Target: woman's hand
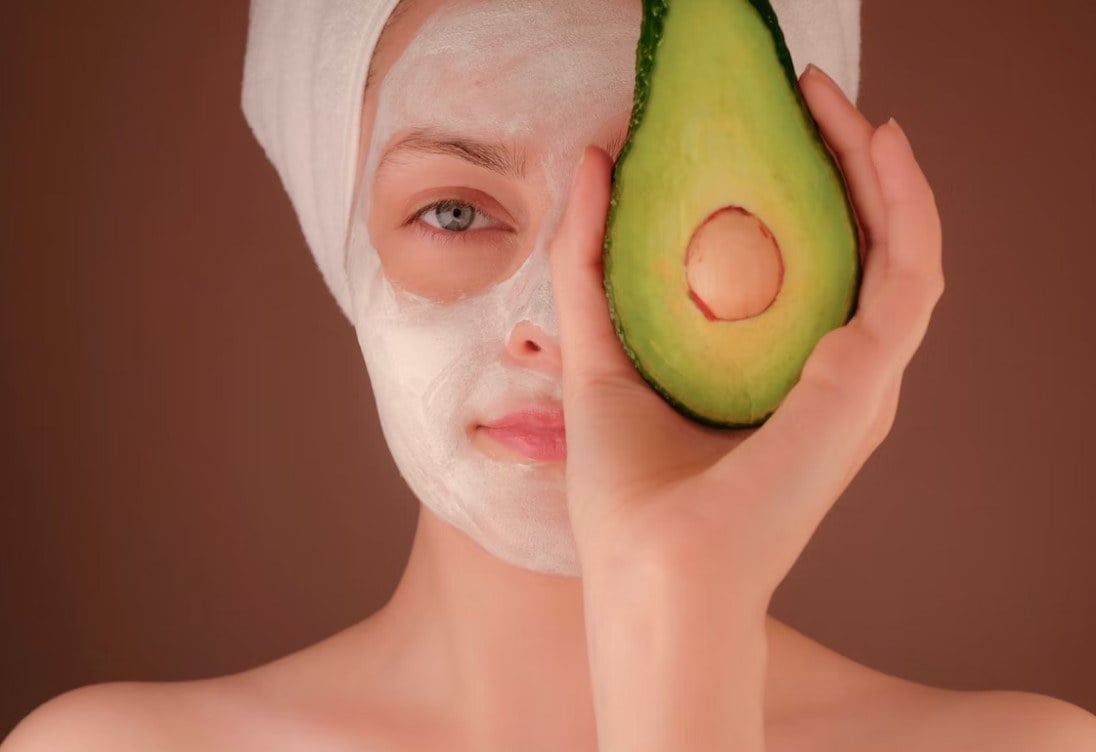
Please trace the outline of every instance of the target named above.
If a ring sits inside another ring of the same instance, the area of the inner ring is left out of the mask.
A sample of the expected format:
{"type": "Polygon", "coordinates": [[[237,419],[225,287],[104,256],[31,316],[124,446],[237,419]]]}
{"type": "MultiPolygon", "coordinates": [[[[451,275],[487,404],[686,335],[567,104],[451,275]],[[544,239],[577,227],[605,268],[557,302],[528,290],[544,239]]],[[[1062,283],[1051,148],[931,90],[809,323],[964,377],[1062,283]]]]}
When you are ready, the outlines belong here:
{"type": "Polygon", "coordinates": [[[603,287],[601,253],[610,186],[611,161],[605,152],[588,146],[576,175],[568,207],[550,253],[560,327],[568,455],[566,469],[568,506],[584,572],[591,567],[626,568],[654,562],[682,571],[721,569],[740,597],[762,609],[799,555],[828,510],[889,431],[894,419],[902,374],[926,331],[932,311],[943,290],[940,224],[932,192],[901,129],[892,121],[876,130],[826,75],[811,67],[801,78],[800,87],[826,140],[842,167],[867,248],[858,311],[848,324],[825,335],[806,362],[801,378],[763,427],[746,431],[708,428],[681,417],[647,385],[628,358],[614,332],[603,287]]]}
{"type": "Polygon", "coordinates": [[[943,290],[940,225],[934,198],[901,130],[894,122],[874,129],[827,76],[810,68],[800,80],[801,89],[845,176],[867,250],[857,312],[850,322],[820,339],[795,386],[763,427],[750,431],[720,430],[699,425],[679,415],[639,376],[615,335],[603,287],[601,253],[610,189],[610,160],[603,150],[588,148],[577,171],[566,214],[552,245],[551,262],[560,328],[567,445],[567,501],[582,570],[587,641],[599,741],[602,752],[679,749],[759,752],[765,748],[764,703],[767,644],[764,620],[771,597],[836,499],[889,431],[895,415],[902,374],[925,333],[933,309],[943,290]]]}

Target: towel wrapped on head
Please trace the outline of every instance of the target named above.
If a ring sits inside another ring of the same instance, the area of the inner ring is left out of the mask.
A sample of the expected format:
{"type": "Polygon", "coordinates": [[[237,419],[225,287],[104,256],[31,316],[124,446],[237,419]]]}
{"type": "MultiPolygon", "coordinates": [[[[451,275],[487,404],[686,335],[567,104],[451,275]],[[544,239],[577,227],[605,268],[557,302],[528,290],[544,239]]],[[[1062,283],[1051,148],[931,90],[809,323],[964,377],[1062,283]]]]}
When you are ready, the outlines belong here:
{"type": "MultiPolygon", "coordinates": [[[[343,312],[351,319],[350,292],[344,263],[358,157],[363,88],[372,56],[385,23],[400,0],[252,0],[243,79],[243,108],[246,119],[279,174],[293,204],[308,245],[327,284],[343,312]]],[[[860,75],[860,0],[772,0],[798,74],[811,62],[829,73],[853,101],[857,99],[860,75]]]]}

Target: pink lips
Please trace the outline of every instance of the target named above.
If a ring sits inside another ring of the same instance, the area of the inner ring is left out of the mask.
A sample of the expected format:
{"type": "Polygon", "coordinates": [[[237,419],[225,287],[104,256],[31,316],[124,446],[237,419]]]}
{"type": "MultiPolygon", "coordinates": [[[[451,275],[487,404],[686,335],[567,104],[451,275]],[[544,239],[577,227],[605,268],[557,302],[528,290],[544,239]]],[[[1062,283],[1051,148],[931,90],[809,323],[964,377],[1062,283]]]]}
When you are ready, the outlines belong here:
{"type": "Polygon", "coordinates": [[[479,426],[478,430],[482,432],[498,443],[531,459],[545,461],[558,461],[566,458],[566,446],[563,411],[560,407],[537,407],[514,412],[488,424],[479,426]]]}

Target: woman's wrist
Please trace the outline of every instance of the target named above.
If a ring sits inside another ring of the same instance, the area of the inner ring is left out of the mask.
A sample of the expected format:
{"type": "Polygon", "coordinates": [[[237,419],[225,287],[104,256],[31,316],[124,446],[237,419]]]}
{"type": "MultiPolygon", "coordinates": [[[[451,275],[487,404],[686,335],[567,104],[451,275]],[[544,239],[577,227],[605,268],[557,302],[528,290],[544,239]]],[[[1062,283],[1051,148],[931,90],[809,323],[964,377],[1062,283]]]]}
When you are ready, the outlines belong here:
{"type": "Polygon", "coordinates": [[[683,571],[670,565],[661,568],[651,562],[630,571],[584,575],[588,645],[600,750],[639,752],[659,750],[738,750],[756,752],[764,749],[763,703],[767,654],[765,606],[749,596],[736,597],[733,578],[712,582],[708,571],[683,571]]]}

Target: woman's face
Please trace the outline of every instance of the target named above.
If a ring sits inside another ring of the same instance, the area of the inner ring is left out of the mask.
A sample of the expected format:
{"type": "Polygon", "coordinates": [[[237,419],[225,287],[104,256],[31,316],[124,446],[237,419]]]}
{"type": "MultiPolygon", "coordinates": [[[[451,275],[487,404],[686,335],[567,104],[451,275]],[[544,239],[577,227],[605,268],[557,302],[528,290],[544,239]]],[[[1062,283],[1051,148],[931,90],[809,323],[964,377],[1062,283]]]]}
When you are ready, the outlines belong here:
{"type": "Polygon", "coordinates": [[[559,421],[561,414],[561,357],[547,254],[582,148],[592,142],[616,154],[625,136],[632,101],[636,44],[640,28],[640,0],[556,0],[544,3],[521,0],[418,0],[390,26],[375,61],[375,78],[365,102],[359,189],[347,259],[355,326],[374,389],[385,437],[403,477],[424,505],[504,561],[536,571],[577,576],[579,569],[565,501],[562,447],[533,440],[501,444],[480,427],[515,411],[536,408],[559,421]]]}

